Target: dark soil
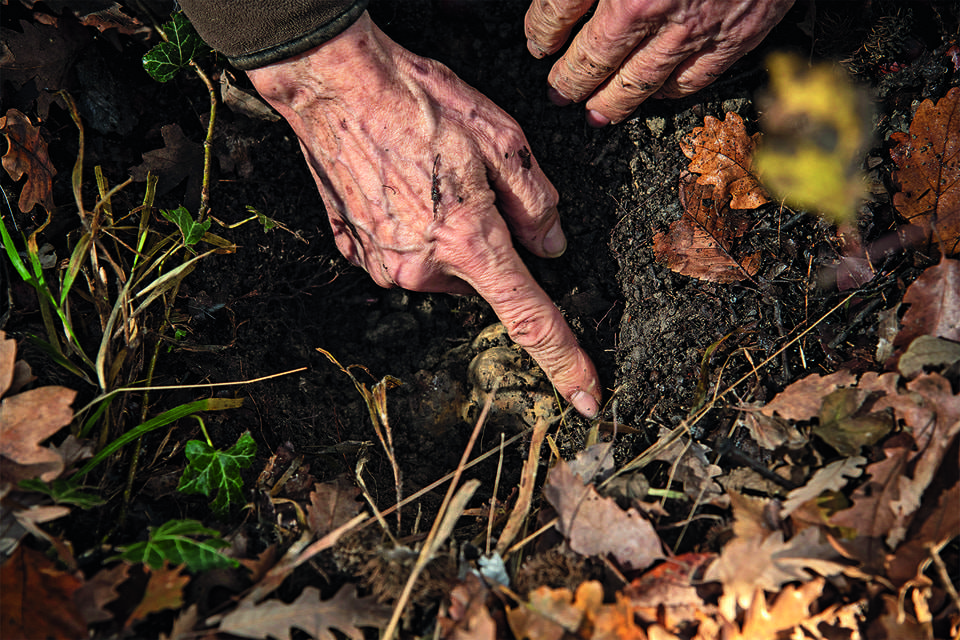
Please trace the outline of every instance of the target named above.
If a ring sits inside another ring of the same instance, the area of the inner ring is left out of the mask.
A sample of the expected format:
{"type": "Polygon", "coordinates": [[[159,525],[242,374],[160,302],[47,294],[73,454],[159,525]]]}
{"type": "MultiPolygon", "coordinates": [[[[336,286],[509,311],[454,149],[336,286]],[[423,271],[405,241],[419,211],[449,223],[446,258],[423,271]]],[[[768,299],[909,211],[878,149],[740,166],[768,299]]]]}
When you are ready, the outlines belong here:
{"type": "MultiPolygon", "coordinates": [[[[681,215],[676,188],[684,157],[677,141],[710,115],[738,112],[754,132],[758,115],[753,99],[765,83],[764,54],[788,46],[811,56],[846,60],[876,92],[881,136],[870,154],[874,178],[890,184],[886,135],[907,126],[915,100],[941,97],[959,77],[943,52],[957,32],[955,6],[921,1],[902,11],[892,2],[818,3],[812,39],[808,3],[800,2],[760,48],[739,62],[715,84],[690,99],[648,102],[626,123],[601,129],[586,127],[582,106],[555,107],[544,97],[551,60],[536,61],[527,54],[522,29],[525,0],[443,1],[374,2],[373,19],[394,39],[415,52],[441,60],[518,120],[540,165],[559,190],[568,250],[560,259],[546,260],[524,254],[531,271],[558,305],[598,366],[608,403],[604,415],[637,431],[619,438],[617,461],[632,459],[655,440],[660,426],[675,427],[697,402],[698,382],[726,385],[750,370],[750,361],[760,363],[830,310],[842,297],[830,275],[840,252],[834,229],[814,217],[769,204],[753,212],[753,227],[746,240],[763,252],[763,268],[751,281],[721,286],[677,275],[653,259],[652,237],[681,215]],[[893,16],[902,27],[900,46],[872,51],[860,49],[878,23],[893,16]],[[704,363],[707,348],[726,337],[724,344],[704,363]]],[[[424,413],[446,394],[455,395],[470,356],[446,356],[453,348],[467,344],[496,319],[483,300],[382,289],[337,254],[320,200],[292,133],[284,123],[253,119],[221,108],[217,125],[212,215],[229,224],[244,219],[249,205],[289,228],[265,233],[256,223],[214,231],[239,245],[236,254],[208,257],[187,280],[177,304],[187,336],[160,357],[153,384],[196,384],[250,379],[306,366],[306,371],[216,393],[246,398],[244,408],[206,417],[215,445],[226,448],[248,429],[259,444],[259,461],[249,472],[251,485],[268,457],[286,442],[304,457],[318,481],[354,471],[361,449],[367,457],[367,486],[382,508],[395,502],[392,470],[372,430],[366,408],[349,378],[315,349],[325,348],[344,365],[362,364],[370,373],[354,372],[368,386],[389,374],[405,383],[388,394],[391,428],[407,495],[456,468],[472,425],[424,413]]],[[[116,119],[95,130],[98,106],[88,106],[87,168],[101,164],[113,185],[123,180],[145,152],[162,146],[160,127],[176,122],[194,142],[202,141],[208,96],[200,81],[186,74],[163,86],[153,82],[138,68],[144,48],[135,38],[96,36],[78,57],[76,72],[88,67],[100,75],[74,85],[80,99],[103,86],[116,119]]],[[[845,367],[875,368],[877,313],[898,303],[906,286],[935,256],[919,251],[898,251],[879,262],[880,276],[737,391],[740,401],[763,400],[799,377],[845,367]]],[[[169,481],[183,469],[182,443],[199,435],[195,422],[183,421],[170,436],[148,437],[129,512],[118,531],[119,497],[91,515],[82,530],[63,531],[78,549],[91,548],[108,536],[115,542],[137,539],[148,526],[173,517],[209,518],[204,499],[177,494],[169,481]]],[[[77,150],[75,130],[66,112],[54,105],[45,124],[56,166],[58,211],[44,238],[64,251],[64,234],[75,227],[68,178],[77,150]]],[[[897,221],[887,196],[879,196],[862,210],[864,239],[869,242],[896,229],[897,221]]],[[[6,331],[17,337],[42,330],[29,292],[17,287],[6,331]]],[[[566,456],[582,447],[588,423],[570,414],[554,437],[566,456]]],[[[716,411],[698,425],[697,438],[709,442],[732,427],[733,412],[716,411]]],[[[506,452],[500,499],[517,484],[526,449],[519,445],[506,452]]],[[[34,352],[26,353],[45,383],[78,384],[34,352]]],[[[151,395],[156,412],[204,396],[202,391],[188,390],[151,395]]],[[[118,459],[101,481],[105,496],[119,494],[129,460],[118,459]]],[[[180,183],[160,196],[160,206],[195,205],[190,187],[180,183]]],[[[484,481],[478,498],[488,499],[497,465],[494,459],[467,472],[484,481]]],[[[486,451],[500,443],[499,429],[485,429],[474,452],[486,451]]],[[[21,8],[5,9],[5,27],[30,16],[21,8]]],[[[421,501],[426,523],[441,497],[431,493],[421,501]]],[[[28,111],[26,96],[4,95],[4,104],[28,111]]],[[[137,202],[142,184],[128,188],[130,202],[137,202]]],[[[19,215],[21,229],[42,221],[19,215]]],[[[4,189],[18,194],[4,174],[4,189]]],[[[404,520],[412,528],[413,508],[404,520]]]]}

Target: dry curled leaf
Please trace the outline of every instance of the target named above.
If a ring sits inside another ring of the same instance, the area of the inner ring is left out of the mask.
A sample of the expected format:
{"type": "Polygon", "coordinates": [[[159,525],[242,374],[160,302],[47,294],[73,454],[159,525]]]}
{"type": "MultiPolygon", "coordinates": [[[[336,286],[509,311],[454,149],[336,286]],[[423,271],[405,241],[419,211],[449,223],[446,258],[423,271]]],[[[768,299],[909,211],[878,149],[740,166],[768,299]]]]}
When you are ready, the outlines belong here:
{"type": "Polygon", "coordinates": [[[944,255],[956,255],[960,249],[960,87],[954,87],[935,104],[929,99],[920,104],[910,125],[909,133],[895,132],[890,138],[898,144],[891,151],[891,156],[898,168],[894,175],[902,190],[894,195],[894,206],[910,222],[921,227],[931,241],[939,244],[944,255]]]}
{"type": "Polygon", "coordinates": [[[754,209],[764,204],[769,200],[763,188],[751,171],[752,157],[759,134],[747,135],[742,118],[736,113],[728,112],[723,122],[711,116],[705,118],[703,127],[695,128],[692,133],[681,141],[681,150],[691,160],[688,170],[699,175],[696,181],[698,185],[713,185],[711,197],[720,203],[734,209],[754,209]]]}
{"type": "Polygon", "coordinates": [[[758,252],[739,258],[735,250],[735,242],[749,229],[750,221],[744,215],[734,212],[714,194],[714,186],[698,184],[693,174],[684,171],[680,178],[680,198],[684,212],[680,219],[673,222],[667,232],[656,233],[653,242],[654,253],[658,261],[665,264],[675,272],[702,280],[724,283],[735,282],[750,278],[759,270],[762,255],[758,252]]]}
{"type": "Polygon", "coordinates": [[[224,617],[218,629],[222,632],[249,638],[266,638],[271,637],[290,640],[293,636],[289,629],[294,628],[302,630],[318,640],[335,640],[337,636],[331,630],[336,629],[353,640],[363,640],[364,635],[359,627],[384,628],[390,617],[390,609],[377,603],[373,596],[358,598],[352,585],[346,584],[329,600],[321,600],[319,590],[313,587],[306,587],[294,602],[287,604],[279,600],[269,600],[257,605],[244,604],[224,617]]]}
{"type": "Polygon", "coordinates": [[[619,507],[614,499],[601,497],[592,485],[584,485],[581,478],[573,473],[567,463],[561,460],[549,473],[543,491],[544,495],[557,511],[559,518],[558,528],[568,540],[571,548],[582,555],[591,556],[613,555],[622,567],[633,570],[643,569],[664,556],[660,540],[650,523],[634,507],[625,511],[619,507]],[[601,528],[596,523],[604,523],[601,528]]]}
{"type": "Polygon", "coordinates": [[[49,158],[46,141],[41,138],[40,128],[32,125],[28,117],[16,109],[10,109],[0,120],[0,128],[6,137],[9,146],[2,160],[2,166],[14,181],[20,180],[25,174],[27,178],[19,196],[18,206],[21,211],[26,213],[32,210],[36,204],[41,204],[47,212],[52,212],[54,208],[52,189],[53,179],[57,172],[49,158]]]}

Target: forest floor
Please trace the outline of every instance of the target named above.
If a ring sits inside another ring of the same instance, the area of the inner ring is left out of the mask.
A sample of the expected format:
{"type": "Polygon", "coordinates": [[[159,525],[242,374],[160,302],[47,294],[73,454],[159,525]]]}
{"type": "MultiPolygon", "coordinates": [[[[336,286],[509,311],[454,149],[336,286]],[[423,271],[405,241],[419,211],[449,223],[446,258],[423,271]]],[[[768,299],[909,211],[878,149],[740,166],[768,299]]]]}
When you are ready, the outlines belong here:
{"type": "MultiPolygon", "coordinates": [[[[597,365],[605,390],[605,410],[593,424],[555,404],[554,394],[530,359],[514,350],[499,409],[473,434],[485,395],[475,391],[469,371],[472,359],[496,352],[495,316],[482,299],[381,289],[338,254],[318,195],[294,136],[284,122],[253,115],[225,94],[214,127],[210,230],[233,248],[203,258],[162,307],[142,316],[143,334],[115,342],[125,387],[149,383],[160,390],[117,394],[100,433],[73,423],[69,432],[92,437],[94,452],[142,421],[201,398],[243,399],[243,406],[173,421],[110,457],[84,482],[104,503],[25,527],[24,509],[54,505],[4,479],[4,637],[18,637],[27,615],[13,613],[7,585],[30,583],[37,614],[62,599],[83,600],[72,621],[57,621],[37,637],[72,637],[66,629],[88,628],[93,637],[288,637],[288,628],[328,639],[330,627],[359,638],[357,626],[384,629],[419,553],[435,539],[426,533],[451,510],[443,483],[395,513],[351,529],[332,546],[306,558],[298,540],[322,537],[371,503],[382,511],[455,471],[474,435],[470,458],[494,451],[458,479],[479,482],[401,612],[407,636],[560,638],[567,637],[948,637],[960,626],[957,463],[960,395],[960,276],[957,257],[960,186],[935,186],[938,237],[903,231],[924,226],[902,207],[907,171],[891,154],[925,103],[943,105],[942,174],[957,183],[960,56],[956,2],[800,2],[760,46],[707,89],[688,99],[646,102],[626,123],[597,130],[586,126],[582,106],[556,107],[545,98],[551,59],[536,61],[525,52],[522,0],[455,2],[372,3],[373,20],[402,46],[446,64],[518,120],[541,167],[557,188],[569,249],[557,260],[523,254],[532,273],[557,304],[597,365]],[[875,111],[861,164],[869,195],[840,233],[830,221],[772,198],[740,212],[743,229],[720,248],[733,256],[725,276],[692,273],[664,243],[673,224],[690,212],[690,137],[742,118],[746,140],[759,130],[768,55],[782,49],[841,64],[864,88],[875,111]],[[153,570],[114,556],[165,522],[192,519],[220,533],[246,567],[189,573],[174,566],[153,570]],[[257,450],[241,473],[245,507],[215,518],[205,497],[178,491],[188,441],[204,437],[225,451],[249,432],[257,450]],[[559,524],[514,550],[496,544],[528,485],[533,503],[518,541],[559,516],[559,524]],[[510,586],[464,576],[479,556],[490,557],[491,531],[510,586]],[[361,391],[390,375],[402,384],[386,390],[387,443],[361,391]],[[941,340],[935,354],[907,372],[898,360],[919,335],[941,340]],[[269,230],[249,217],[251,208],[280,224],[269,230]],[[758,627],[762,607],[781,624],[758,627]],[[597,508],[585,521],[576,515],[585,500],[597,508]],[[325,611],[329,618],[306,621],[304,610],[325,611]],[[284,375],[226,388],[209,385],[284,375]],[[64,576],[54,588],[33,574],[64,576]]],[[[41,130],[53,169],[51,219],[37,240],[57,254],[47,277],[61,280],[82,231],[70,178],[79,150],[76,126],[58,89],[70,91],[84,126],[83,195],[89,210],[97,200],[96,165],[110,186],[135,180],[111,198],[113,211],[131,211],[143,201],[147,170],[159,175],[154,208],[198,210],[209,104],[206,86],[189,71],[162,85],[144,73],[140,60],[157,37],[117,8],[76,16],[54,2],[4,5],[3,113],[16,109],[41,130]],[[24,67],[43,68],[43,86],[24,67]]],[[[28,338],[49,336],[35,292],[4,263],[0,325],[38,378],[27,390],[57,385],[77,391],[73,411],[96,401],[103,389],[74,375],[28,338]]],[[[25,184],[3,173],[4,220],[17,245],[45,222],[44,202],[21,212],[16,205],[25,184]]],[[[91,294],[78,294],[72,317],[79,343],[95,355],[104,328],[91,294]]],[[[207,61],[202,63],[214,81],[250,91],[246,78],[207,61]]],[[[155,214],[150,227],[174,234],[176,226],[155,214]]],[[[97,279],[85,266],[75,291],[97,279]]]]}

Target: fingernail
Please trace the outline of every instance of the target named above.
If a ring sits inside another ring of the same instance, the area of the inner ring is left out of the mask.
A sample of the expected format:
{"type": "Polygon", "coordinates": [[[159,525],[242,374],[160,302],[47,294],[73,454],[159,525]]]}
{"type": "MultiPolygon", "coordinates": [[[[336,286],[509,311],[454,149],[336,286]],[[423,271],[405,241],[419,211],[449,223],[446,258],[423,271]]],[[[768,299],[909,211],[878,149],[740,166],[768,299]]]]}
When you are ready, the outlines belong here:
{"type": "Polygon", "coordinates": [[[573,393],[570,399],[573,405],[581,415],[590,419],[595,418],[599,410],[599,406],[597,401],[594,397],[582,390],[578,390],[573,393]]]}
{"type": "Polygon", "coordinates": [[[589,125],[596,128],[600,128],[610,124],[611,120],[605,116],[594,110],[587,110],[586,117],[589,125]]]}
{"type": "Polygon", "coordinates": [[[554,105],[559,106],[565,106],[571,103],[572,101],[561,94],[559,91],[552,87],[548,88],[548,98],[554,105]]]}
{"type": "Polygon", "coordinates": [[[540,59],[544,58],[548,53],[542,48],[534,41],[528,38],[527,43],[527,48],[529,52],[532,55],[537,58],[540,59]]]}
{"type": "Polygon", "coordinates": [[[558,257],[564,253],[567,245],[566,239],[561,227],[561,223],[557,221],[546,234],[543,241],[543,251],[549,257],[558,257]]]}

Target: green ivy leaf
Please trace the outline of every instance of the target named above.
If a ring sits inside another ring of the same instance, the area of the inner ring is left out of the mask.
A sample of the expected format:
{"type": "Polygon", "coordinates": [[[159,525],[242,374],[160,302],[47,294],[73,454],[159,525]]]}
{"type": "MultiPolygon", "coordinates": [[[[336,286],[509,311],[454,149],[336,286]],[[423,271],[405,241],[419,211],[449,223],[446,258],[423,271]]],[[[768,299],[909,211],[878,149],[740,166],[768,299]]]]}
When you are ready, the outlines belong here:
{"type": "Polygon", "coordinates": [[[219,537],[218,531],[205,527],[197,520],[172,520],[156,528],[150,527],[149,540],[120,548],[122,552],[119,557],[132,563],[142,562],[155,569],[161,569],[165,560],[174,565],[186,565],[191,572],[198,572],[218,568],[231,568],[239,566],[238,561],[222,554],[217,550],[226,547],[230,544],[219,537]],[[195,540],[194,537],[206,537],[206,540],[195,540]]]}
{"type": "Polygon", "coordinates": [[[201,493],[208,497],[216,496],[211,504],[214,511],[218,516],[224,516],[229,512],[230,506],[243,501],[241,469],[250,466],[257,447],[249,432],[244,432],[235,445],[226,451],[219,451],[205,442],[197,440],[189,440],[184,450],[189,463],[180,479],[178,490],[184,494],[201,493]]]}
{"type": "Polygon", "coordinates": [[[173,15],[171,20],[161,27],[168,40],[156,45],[145,54],[142,61],[144,68],[152,78],[160,82],[167,82],[192,61],[212,51],[198,35],[189,21],[181,12],[173,15]]]}
{"type": "Polygon", "coordinates": [[[49,496],[58,504],[69,504],[77,506],[85,510],[104,503],[104,499],[95,494],[82,491],[82,487],[78,487],[63,479],[55,479],[51,484],[38,479],[28,479],[20,482],[19,487],[25,490],[39,492],[49,496]]]}
{"type": "Polygon", "coordinates": [[[181,232],[183,237],[184,245],[188,247],[194,245],[202,239],[211,225],[211,221],[207,220],[200,223],[194,221],[189,211],[181,205],[177,209],[171,210],[160,210],[163,217],[177,225],[181,232]]]}

